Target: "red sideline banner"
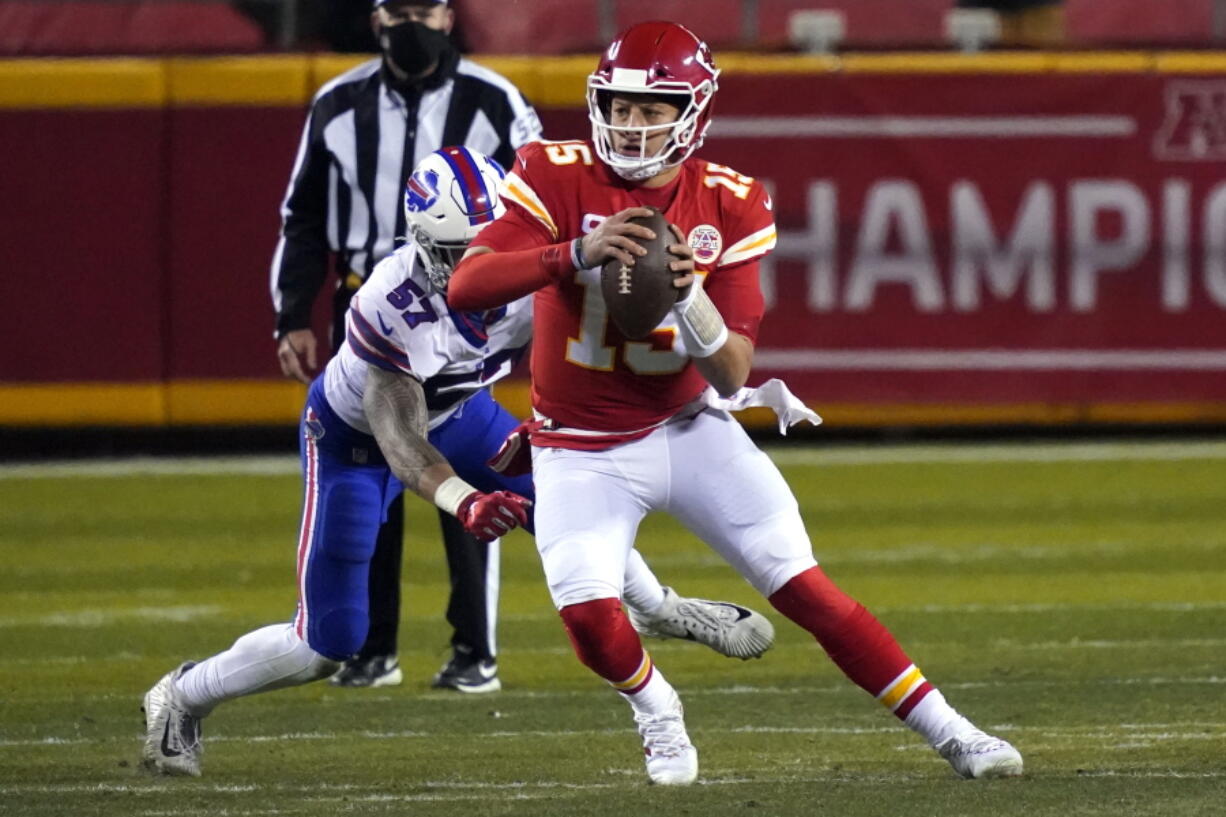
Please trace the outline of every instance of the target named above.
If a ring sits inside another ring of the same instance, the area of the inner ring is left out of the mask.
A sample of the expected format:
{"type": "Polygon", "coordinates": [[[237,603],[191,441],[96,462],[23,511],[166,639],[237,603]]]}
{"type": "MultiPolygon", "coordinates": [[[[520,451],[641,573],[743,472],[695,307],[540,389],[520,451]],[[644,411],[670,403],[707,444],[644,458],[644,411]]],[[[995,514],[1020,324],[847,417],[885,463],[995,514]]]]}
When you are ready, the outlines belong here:
{"type": "MultiPolygon", "coordinates": [[[[1226,74],[1100,71],[892,73],[859,70],[771,74],[732,70],[723,77],[704,157],[764,180],[773,192],[780,242],[762,270],[770,308],[761,332],[754,378],[781,376],[835,425],[963,422],[1226,421],[1226,74]]],[[[139,95],[95,107],[0,105],[0,151],[8,157],[2,213],[12,235],[0,284],[0,424],[293,422],[302,399],[276,367],[267,271],[276,236],[278,209],[304,115],[302,106],[260,96],[244,104],[167,105],[139,95]]],[[[578,81],[572,107],[540,110],[549,139],[585,137],[589,131],[578,81]]]]}
{"type": "Polygon", "coordinates": [[[775,193],[779,243],[763,274],[770,308],[759,339],[755,374],[783,376],[808,402],[986,404],[1208,403],[1226,401],[1226,78],[1065,74],[985,76],[734,77],[724,84],[704,155],[767,181],[775,193]]]}

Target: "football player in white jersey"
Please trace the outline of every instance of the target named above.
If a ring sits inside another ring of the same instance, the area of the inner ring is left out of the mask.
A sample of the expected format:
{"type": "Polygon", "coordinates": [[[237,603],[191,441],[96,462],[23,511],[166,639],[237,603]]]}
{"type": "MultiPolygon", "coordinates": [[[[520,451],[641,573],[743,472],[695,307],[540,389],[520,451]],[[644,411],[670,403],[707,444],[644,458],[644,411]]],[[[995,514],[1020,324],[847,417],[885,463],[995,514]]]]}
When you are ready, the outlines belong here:
{"type": "MultiPolygon", "coordinates": [[[[143,696],[146,725],[143,762],[148,769],[177,776],[201,774],[201,720],[223,701],[328,677],[362,646],[369,626],[367,580],[378,527],[390,501],[405,488],[457,517],[470,534],[491,542],[490,561],[497,571],[497,538],[517,527],[531,527],[532,477],[500,475],[486,464],[518,422],[490,398],[488,386],[509,373],[530,342],[532,305],[529,297],[487,312],[463,313],[448,308],[444,295],[452,268],[480,228],[505,211],[497,192],[504,171],[492,159],[465,148],[451,147],[432,153],[415,169],[405,188],[406,219],[414,240],[381,262],[353,299],[346,319],[347,341],[311,386],[301,422],[300,448],[304,486],[303,516],[297,546],[298,606],[293,621],[264,627],[240,637],[230,648],[198,663],[186,662],[165,675],[143,696]]],[[[624,596],[644,634],[697,640],[724,654],[742,658],[757,657],[773,644],[773,627],[762,615],[736,604],[685,598],[662,586],[635,551],[627,564],[624,596]]]]}

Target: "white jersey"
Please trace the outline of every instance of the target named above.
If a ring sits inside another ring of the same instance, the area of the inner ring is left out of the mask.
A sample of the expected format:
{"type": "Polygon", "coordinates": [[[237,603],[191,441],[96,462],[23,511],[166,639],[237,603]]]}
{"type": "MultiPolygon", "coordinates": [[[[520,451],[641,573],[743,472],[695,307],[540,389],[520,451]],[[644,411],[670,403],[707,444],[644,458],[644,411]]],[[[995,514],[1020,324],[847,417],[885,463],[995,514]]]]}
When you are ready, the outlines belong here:
{"type": "Polygon", "coordinates": [[[346,340],[324,371],[324,394],[329,405],[347,424],[364,433],[372,433],[364,413],[362,401],[368,365],[412,376],[423,384],[431,430],[448,418],[466,399],[509,373],[527,348],[533,331],[531,295],[486,313],[463,313],[450,310],[443,295],[431,288],[424,270],[420,267],[413,243],[408,243],[380,262],[352,299],[346,318],[346,340]]]}

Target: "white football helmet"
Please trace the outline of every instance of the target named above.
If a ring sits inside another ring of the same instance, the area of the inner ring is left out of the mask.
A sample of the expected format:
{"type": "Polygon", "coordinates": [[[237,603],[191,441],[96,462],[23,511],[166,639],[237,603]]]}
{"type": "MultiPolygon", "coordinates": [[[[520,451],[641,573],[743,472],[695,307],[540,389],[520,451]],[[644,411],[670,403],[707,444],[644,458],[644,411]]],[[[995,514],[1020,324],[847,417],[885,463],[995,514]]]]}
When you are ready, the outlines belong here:
{"type": "Polygon", "coordinates": [[[719,74],[707,45],[685,27],[671,22],[652,21],[637,24],[624,31],[604,52],[596,70],[588,78],[588,105],[595,146],[600,159],[621,177],[630,180],[642,180],[682,163],[701,145],[710,122],[711,108],[719,74]],[[669,139],[655,155],[646,155],[647,139],[662,127],[614,127],[609,121],[612,95],[618,92],[633,94],[651,94],[674,100],[681,111],[677,120],[669,125],[669,139]],[[614,131],[639,131],[641,140],[638,155],[623,155],[614,150],[611,137],[614,131]]]}
{"type": "Polygon", "coordinates": [[[464,147],[445,147],[426,156],[413,171],[406,183],[404,203],[407,228],[415,244],[417,255],[433,287],[440,292],[445,292],[454,267],[481,229],[505,213],[505,206],[499,198],[499,186],[506,172],[494,159],[464,147]]]}

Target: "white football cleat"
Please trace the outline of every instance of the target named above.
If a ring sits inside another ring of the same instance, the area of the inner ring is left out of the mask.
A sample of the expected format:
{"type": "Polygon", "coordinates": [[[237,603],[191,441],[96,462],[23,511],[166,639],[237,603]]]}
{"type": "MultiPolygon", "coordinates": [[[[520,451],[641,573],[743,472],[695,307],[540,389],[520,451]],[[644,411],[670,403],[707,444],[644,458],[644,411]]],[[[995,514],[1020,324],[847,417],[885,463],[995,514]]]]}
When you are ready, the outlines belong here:
{"type": "Polygon", "coordinates": [[[201,719],[188,713],[181,702],[173,682],[196,663],[187,661],[161,678],[144,696],[142,711],[145,716],[146,735],[142,755],[142,765],[149,770],[169,775],[201,776],[201,737],[201,719]]]}
{"type": "Polygon", "coordinates": [[[665,600],[657,612],[649,615],[627,606],[628,615],[635,629],[643,636],[661,638],[675,638],[696,641],[726,656],[746,659],[759,657],[773,645],[775,632],[772,623],[764,616],[751,609],[729,602],[681,597],[672,588],[664,587],[665,600]]]}
{"type": "Polygon", "coordinates": [[[961,777],[970,779],[1016,777],[1023,774],[1023,761],[1019,752],[1008,742],[972,728],[947,739],[934,747],[941,756],[946,759],[961,777]]]}
{"type": "Polygon", "coordinates": [[[690,741],[684,725],[682,704],[674,692],[669,711],[658,715],[636,714],[635,720],[643,740],[646,767],[651,783],[662,785],[687,785],[693,783],[697,776],[698,768],[697,751],[690,741]]]}

